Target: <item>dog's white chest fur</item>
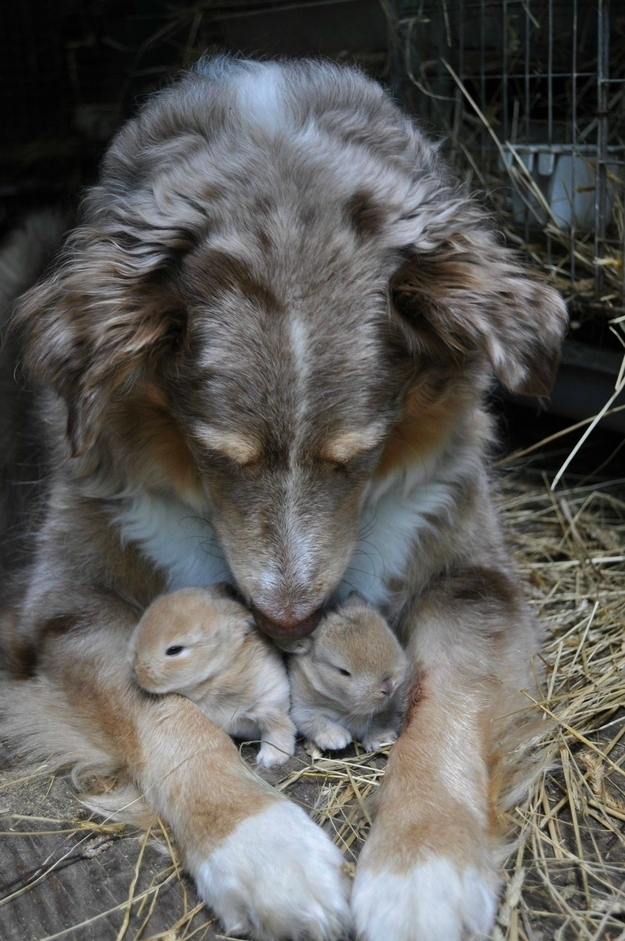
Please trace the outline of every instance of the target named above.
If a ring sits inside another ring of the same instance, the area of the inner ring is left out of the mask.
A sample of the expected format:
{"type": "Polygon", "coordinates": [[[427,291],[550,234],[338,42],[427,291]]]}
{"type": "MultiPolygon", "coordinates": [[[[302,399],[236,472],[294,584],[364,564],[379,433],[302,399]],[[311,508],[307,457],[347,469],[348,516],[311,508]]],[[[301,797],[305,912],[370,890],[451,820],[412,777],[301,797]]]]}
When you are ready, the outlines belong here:
{"type": "Polygon", "coordinates": [[[342,581],[335,593],[334,600],[341,601],[354,589],[370,604],[378,607],[385,604],[389,595],[388,582],[404,576],[411,557],[423,534],[431,525],[432,519],[451,508],[453,501],[452,490],[448,482],[430,480],[424,484],[422,471],[416,469],[409,473],[399,473],[381,489],[374,490],[365,504],[361,518],[360,536],[342,581]]]}
{"type": "Polygon", "coordinates": [[[187,587],[204,587],[221,582],[234,582],[230,570],[212,525],[197,514],[192,508],[179,499],[153,495],[140,491],[131,497],[125,499],[123,507],[114,517],[114,522],[118,524],[123,541],[139,544],[148,557],[166,576],[169,590],[173,591],[187,587]]]}
{"type": "MultiPolygon", "coordinates": [[[[341,583],[334,594],[334,600],[342,600],[354,589],[370,604],[381,607],[388,599],[388,581],[403,576],[415,546],[433,517],[450,508],[453,500],[450,482],[445,480],[423,481],[423,470],[395,474],[370,492],[363,508],[360,537],[341,583]]],[[[126,500],[114,520],[119,525],[123,541],[138,543],[146,554],[166,575],[169,590],[173,591],[186,587],[201,587],[223,581],[234,582],[214,527],[181,500],[139,492],[126,500]]]]}

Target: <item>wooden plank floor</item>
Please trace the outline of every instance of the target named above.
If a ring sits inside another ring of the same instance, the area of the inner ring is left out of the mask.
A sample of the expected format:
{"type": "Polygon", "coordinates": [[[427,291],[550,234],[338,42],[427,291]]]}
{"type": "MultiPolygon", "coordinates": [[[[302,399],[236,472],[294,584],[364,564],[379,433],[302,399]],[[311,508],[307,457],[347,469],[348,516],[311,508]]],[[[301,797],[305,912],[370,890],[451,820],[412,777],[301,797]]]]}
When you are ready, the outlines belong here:
{"type": "MultiPolygon", "coordinates": [[[[145,839],[145,832],[117,825],[102,825],[102,818],[90,814],[74,797],[75,792],[67,777],[53,777],[44,770],[10,766],[6,760],[0,772],[0,940],[5,941],[50,941],[59,937],[72,941],[176,941],[211,941],[223,937],[209,910],[199,904],[191,879],[173,869],[171,857],[161,840],[145,839]],[[129,893],[135,876],[134,903],[128,906],[129,893]]],[[[303,780],[288,790],[291,797],[310,810],[318,796],[318,786],[303,780]]],[[[273,784],[299,767],[306,756],[302,749],[287,765],[264,775],[273,784]]],[[[246,755],[253,759],[255,749],[249,748],[246,755]]]]}

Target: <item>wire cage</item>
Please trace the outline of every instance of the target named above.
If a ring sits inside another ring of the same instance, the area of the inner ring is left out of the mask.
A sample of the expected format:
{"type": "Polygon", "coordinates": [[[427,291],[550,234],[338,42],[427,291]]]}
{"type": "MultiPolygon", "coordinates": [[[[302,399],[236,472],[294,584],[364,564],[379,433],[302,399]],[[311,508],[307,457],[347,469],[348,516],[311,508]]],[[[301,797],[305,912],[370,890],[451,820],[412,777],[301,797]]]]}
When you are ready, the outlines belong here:
{"type": "Polygon", "coordinates": [[[625,312],[625,190],[625,7],[607,0],[382,0],[391,28],[391,74],[394,91],[431,131],[446,138],[453,163],[479,187],[503,218],[507,238],[541,264],[577,310],[591,316],[599,310],[625,312]]]}

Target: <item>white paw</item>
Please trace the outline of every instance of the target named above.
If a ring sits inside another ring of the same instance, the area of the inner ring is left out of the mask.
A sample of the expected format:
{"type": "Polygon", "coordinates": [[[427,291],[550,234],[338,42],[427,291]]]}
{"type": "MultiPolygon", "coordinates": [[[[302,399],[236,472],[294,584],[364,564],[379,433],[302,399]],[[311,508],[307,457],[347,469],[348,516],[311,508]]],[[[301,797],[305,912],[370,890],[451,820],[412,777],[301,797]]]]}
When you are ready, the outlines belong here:
{"type": "Polygon", "coordinates": [[[472,869],[458,870],[453,862],[443,857],[431,856],[404,874],[366,868],[357,872],[352,894],[352,909],[359,941],[459,941],[475,933],[487,935],[493,926],[497,905],[497,878],[492,874],[472,869]]]}
{"type": "Polygon", "coordinates": [[[314,941],[336,941],[349,930],[351,919],[349,911],[347,881],[341,870],[343,856],[323,831],[311,821],[303,810],[285,799],[273,803],[265,810],[242,821],[208,858],[196,865],[189,861],[201,896],[214,910],[222,922],[227,934],[243,934],[259,941],[275,941],[279,939],[310,939],[314,941]]]}
{"type": "Polygon", "coordinates": [[[295,753],[295,737],[290,740],[281,741],[271,742],[263,742],[259,750],[256,761],[258,765],[265,768],[269,768],[283,764],[295,753]]]}
{"type": "Polygon", "coordinates": [[[346,747],[352,742],[352,736],[348,730],[339,725],[333,725],[323,729],[323,731],[315,734],[312,738],[315,744],[323,750],[340,750],[346,747]]]}
{"type": "Polygon", "coordinates": [[[373,752],[378,750],[384,745],[392,744],[397,740],[398,736],[394,730],[383,730],[367,737],[363,738],[362,745],[367,752],[373,752]]]}

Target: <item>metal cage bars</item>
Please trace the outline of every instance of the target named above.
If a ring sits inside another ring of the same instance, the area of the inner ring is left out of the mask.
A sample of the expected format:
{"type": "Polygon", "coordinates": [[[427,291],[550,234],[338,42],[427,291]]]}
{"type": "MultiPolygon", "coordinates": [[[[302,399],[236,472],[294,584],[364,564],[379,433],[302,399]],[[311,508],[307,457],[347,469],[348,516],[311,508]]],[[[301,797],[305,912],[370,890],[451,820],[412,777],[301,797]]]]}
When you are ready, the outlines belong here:
{"type": "Polygon", "coordinates": [[[447,136],[458,167],[468,167],[487,190],[494,177],[509,177],[515,190],[502,203],[519,242],[529,243],[540,227],[546,267],[562,276],[566,270],[573,296],[584,274],[592,272],[594,302],[604,300],[625,310],[625,227],[623,223],[623,188],[625,180],[625,41],[619,50],[610,31],[610,0],[540,0],[393,0],[384,3],[391,28],[391,72],[395,90],[435,132],[447,136]],[[617,74],[610,75],[611,61],[617,63],[617,74]]]}

